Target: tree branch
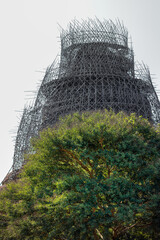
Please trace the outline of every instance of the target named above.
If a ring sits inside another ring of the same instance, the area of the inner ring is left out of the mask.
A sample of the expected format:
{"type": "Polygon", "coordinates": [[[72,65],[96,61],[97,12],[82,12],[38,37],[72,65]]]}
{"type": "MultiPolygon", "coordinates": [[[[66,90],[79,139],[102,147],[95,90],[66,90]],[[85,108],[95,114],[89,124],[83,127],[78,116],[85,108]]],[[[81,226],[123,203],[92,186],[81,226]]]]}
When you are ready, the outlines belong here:
{"type": "Polygon", "coordinates": [[[91,178],[93,178],[93,174],[92,171],[91,171],[87,168],[88,167],[84,165],[73,153],[66,149],[62,148],[61,149],[61,150],[74,159],[84,170],[88,173],[91,178]]]}

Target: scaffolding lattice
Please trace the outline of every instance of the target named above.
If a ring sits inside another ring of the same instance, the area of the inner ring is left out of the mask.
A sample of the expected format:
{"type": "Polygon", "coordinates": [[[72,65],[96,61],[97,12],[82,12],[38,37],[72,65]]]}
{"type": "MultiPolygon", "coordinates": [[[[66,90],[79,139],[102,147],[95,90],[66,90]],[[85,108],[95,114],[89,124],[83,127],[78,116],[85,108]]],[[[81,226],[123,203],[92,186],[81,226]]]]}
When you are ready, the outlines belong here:
{"type": "Polygon", "coordinates": [[[112,108],[115,112],[124,111],[129,114],[133,112],[146,118],[155,123],[160,122],[160,104],[157,95],[153,86],[149,70],[144,64],[134,64],[134,54],[132,48],[128,43],[128,32],[124,26],[117,20],[116,24],[109,20],[99,21],[96,17],[94,20],[90,19],[81,22],[74,20],[69,24],[67,29],[61,31],[61,54],[59,62],[57,58],[52,65],[47,68],[44,78],[38,92],[34,106],[26,110],[25,108],[17,134],[13,164],[12,169],[13,173],[22,167],[23,163],[23,155],[29,148],[31,136],[36,136],[41,129],[51,126],[58,120],[59,116],[74,112],[81,112],[87,110],[108,109],[112,108]]]}

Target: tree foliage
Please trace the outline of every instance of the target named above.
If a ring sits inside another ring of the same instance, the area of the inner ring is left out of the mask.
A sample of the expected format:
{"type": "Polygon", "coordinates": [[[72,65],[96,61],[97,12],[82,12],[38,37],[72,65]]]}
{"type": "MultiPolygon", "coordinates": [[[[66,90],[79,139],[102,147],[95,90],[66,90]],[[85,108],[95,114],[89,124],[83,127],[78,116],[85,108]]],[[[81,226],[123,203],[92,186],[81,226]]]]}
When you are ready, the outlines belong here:
{"type": "Polygon", "coordinates": [[[132,114],[128,116],[122,112],[115,114],[114,112],[105,110],[96,112],[85,112],[82,114],[75,113],[64,118],[52,128],[48,128],[41,132],[39,137],[32,139],[32,147],[29,153],[25,156],[26,162],[19,180],[8,184],[5,190],[1,191],[0,196],[0,239],[56,239],[60,240],[77,239],[95,240],[102,239],[159,239],[160,235],[159,223],[160,189],[160,127],[154,128],[147,120],[132,114]]]}

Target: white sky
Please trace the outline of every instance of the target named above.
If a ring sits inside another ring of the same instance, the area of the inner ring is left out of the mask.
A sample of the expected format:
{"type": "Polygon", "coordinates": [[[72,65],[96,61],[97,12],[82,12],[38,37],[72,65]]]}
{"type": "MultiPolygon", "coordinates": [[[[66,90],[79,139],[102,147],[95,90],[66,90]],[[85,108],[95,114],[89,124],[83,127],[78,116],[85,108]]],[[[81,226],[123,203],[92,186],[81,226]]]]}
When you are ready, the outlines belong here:
{"type": "Polygon", "coordinates": [[[44,74],[36,71],[43,71],[49,65],[50,65],[58,53],[60,53],[59,30],[58,23],[64,28],[70,20],[76,17],[78,20],[96,16],[101,20],[104,18],[114,20],[118,18],[123,21],[124,25],[128,28],[129,34],[132,38],[135,56],[138,61],[142,61],[149,66],[150,70],[153,75],[155,83],[160,86],[160,70],[159,66],[160,50],[160,0],[56,0],[0,0],[0,84],[1,88],[0,101],[0,135],[0,183],[11,167],[14,153],[14,143],[11,138],[15,136],[20,119],[20,114],[15,110],[23,110],[24,105],[28,102],[26,99],[28,94],[25,91],[37,89],[37,84],[43,77],[44,74]],[[10,132],[14,129],[14,133],[10,132]]]}

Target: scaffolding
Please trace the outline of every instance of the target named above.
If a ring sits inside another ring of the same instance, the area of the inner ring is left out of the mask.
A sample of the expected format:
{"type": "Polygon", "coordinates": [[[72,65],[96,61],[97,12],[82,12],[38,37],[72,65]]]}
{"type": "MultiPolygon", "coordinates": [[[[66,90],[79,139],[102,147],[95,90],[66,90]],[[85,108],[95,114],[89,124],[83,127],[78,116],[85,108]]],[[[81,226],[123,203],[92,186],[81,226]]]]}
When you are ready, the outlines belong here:
{"type": "Polygon", "coordinates": [[[154,123],[160,122],[160,104],[157,95],[153,86],[149,70],[144,64],[135,64],[133,50],[128,40],[128,31],[118,19],[115,23],[110,20],[103,20],[102,22],[97,18],[93,20],[91,19],[79,22],[75,18],[68,26],[66,30],[62,29],[60,34],[61,42],[61,53],[60,58],[55,60],[51,66],[47,68],[46,72],[36,98],[34,106],[28,109],[25,109],[17,133],[13,163],[11,171],[13,172],[12,177],[22,166],[24,162],[23,157],[24,153],[28,151],[30,144],[30,139],[34,136],[38,135],[39,131],[44,128],[53,126],[60,116],[74,112],[82,112],[88,110],[107,109],[111,109],[116,112],[123,111],[129,114],[135,112],[138,116],[141,115],[154,123]]]}

